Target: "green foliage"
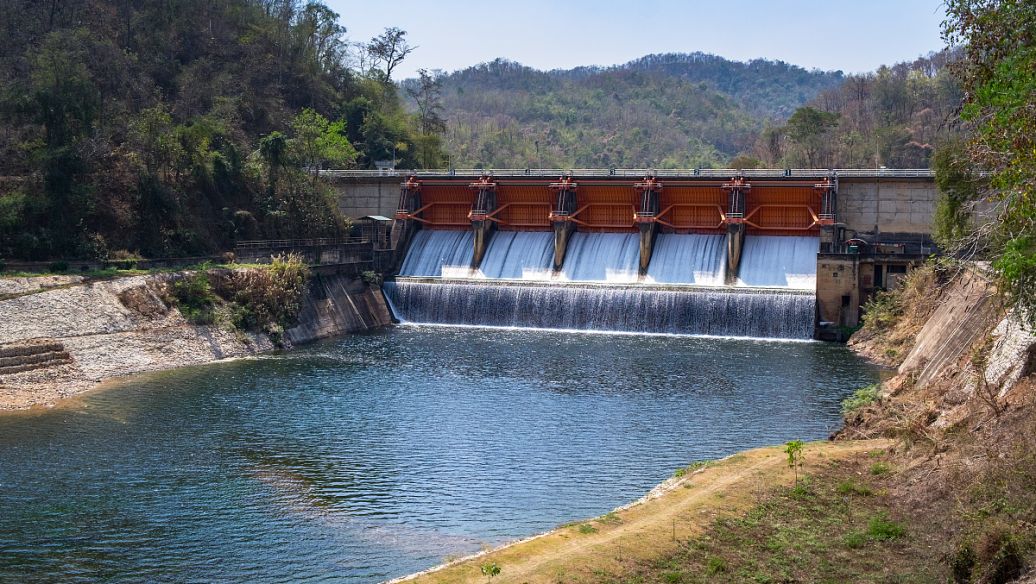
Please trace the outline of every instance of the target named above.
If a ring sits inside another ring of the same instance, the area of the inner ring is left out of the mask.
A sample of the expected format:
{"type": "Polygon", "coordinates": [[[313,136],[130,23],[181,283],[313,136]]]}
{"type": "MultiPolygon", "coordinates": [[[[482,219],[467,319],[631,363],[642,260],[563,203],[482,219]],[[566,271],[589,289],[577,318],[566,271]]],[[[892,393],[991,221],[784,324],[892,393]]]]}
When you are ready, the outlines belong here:
{"type": "Polygon", "coordinates": [[[345,135],[345,120],[332,122],[312,109],[306,107],[292,120],[293,137],[291,141],[291,148],[299,164],[304,168],[317,175],[321,167],[325,165],[335,168],[343,168],[353,163],[358,154],[345,135]]]}
{"type": "Polygon", "coordinates": [[[873,489],[869,486],[860,484],[852,480],[847,480],[838,484],[836,490],[838,494],[845,496],[850,495],[869,496],[873,495],[873,489]]]}
{"type": "Polygon", "coordinates": [[[970,214],[969,203],[975,200],[979,194],[978,182],[972,171],[972,162],[966,155],[964,142],[958,139],[945,142],[935,153],[932,164],[939,193],[933,224],[933,236],[938,244],[947,249],[957,248],[970,230],[970,214]]]}
{"type": "Polygon", "coordinates": [[[235,304],[234,323],[238,328],[268,332],[276,336],[295,323],[301,308],[310,269],[300,257],[293,255],[275,257],[269,265],[260,268],[234,271],[229,274],[221,287],[221,295],[235,304]]]}
{"type": "Polygon", "coordinates": [[[1017,1],[991,2],[980,0],[949,0],[947,4],[947,18],[944,24],[944,36],[948,42],[961,47],[962,57],[953,67],[966,92],[961,117],[974,128],[966,153],[972,164],[988,172],[988,185],[976,197],[996,203],[1000,211],[977,235],[981,247],[987,247],[990,259],[1000,258],[994,265],[1000,277],[999,288],[1032,325],[1036,325],[1036,294],[1033,290],[1036,268],[1033,242],[1036,238],[1036,188],[1036,110],[1031,106],[1036,79],[1036,48],[1032,42],[1032,32],[1036,26],[1036,4],[1017,1]]]}
{"type": "Polygon", "coordinates": [[[873,463],[870,467],[869,471],[871,475],[880,476],[889,474],[891,471],[891,467],[888,463],[881,461],[873,463]]]}
{"type": "Polygon", "coordinates": [[[588,523],[582,523],[578,525],[577,530],[580,534],[586,535],[595,533],[599,530],[592,525],[588,523]]]}
{"type": "Polygon", "coordinates": [[[759,61],[736,63],[709,55],[654,55],[615,68],[581,68],[569,71],[540,72],[503,59],[475,66],[442,78],[443,117],[449,120],[446,142],[455,167],[633,167],[688,168],[722,166],[733,156],[751,149],[764,118],[784,114],[816,94],[820,89],[837,84],[840,74],[810,72],[782,63],[759,61]],[[777,87],[782,84],[795,85],[793,93],[777,87]]]}
{"type": "Polygon", "coordinates": [[[905,535],[906,531],[901,524],[890,519],[886,513],[882,512],[874,516],[868,521],[867,534],[871,539],[878,541],[888,541],[900,538],[905,535]]]}
{"type": "Polygon", "coordinates": [[[860,409],[878,401],[880,397],[881,384],[875,383],[856,390],[853,394],[842,401],[841,408],[841,412],[843,416],[848,416],[860,409]]]}
{"type": "Polygon", "coordinates": [[[792,468],[795,474],[795,481],[796,485],[799,483],[798,472],[802,464],[802,459],[804,444],[802,440],[794,440],[786,443],[784,450],[784,452],[787,456],[787,461],[790,468],[792,468]]]}
{"type": "Polygon", "coordinates": [[[481,574],[488,577],[491,582],[492,578],[500,574],[501,570],[500,566],[494,562],[487,562],[480,565],[481,574]]]}
{"type": "Polygon", "coordinates": [[[801,147],[806,156],[809,168],[817,168],[820,161],[819,155],[824,143],[829,140],[828,132],[838,124],[839,114],[820,110],[807,106],[797,109],[789,119],[786,126],[789,137],[801,147]]]}
{"type": "Polygon", "coordinates": [[[179,309],[181,313],[187,321],[193,324],[202,325],[212,324],[215,320],[215,306],[219,299],[213,290],[208,274],[204,272],[198,272],[173,281],[169,289],[168,300],[179,309]]]}
{"type": "MultiPolygon", "coordinates": [[[[172,3],[73,0],[53,3],[28,2],[4,17],[5,47],[0,53],[0,175],[14,178],[16,187],[0,193],[0,255],[24,259],[97,258],[111,249],[134,249],[149,257],[210,255],[230,247],[239,239],[338,236],[345,225],[328,187],[315,176],[326,166],[372,165],[394,147],[403,153],[402,164],[413,166],[420,162],[412,153],[420,143],[425,161],[441,158],[440,145],[417,129],[417,118],[406,111],[396,86],[347,68],[345,29],[335,13],[319,2],[235,0],[228,2],[181,0],[172,3]]],[[[394,52],[394,67],[406,53],[394,52]]]]}

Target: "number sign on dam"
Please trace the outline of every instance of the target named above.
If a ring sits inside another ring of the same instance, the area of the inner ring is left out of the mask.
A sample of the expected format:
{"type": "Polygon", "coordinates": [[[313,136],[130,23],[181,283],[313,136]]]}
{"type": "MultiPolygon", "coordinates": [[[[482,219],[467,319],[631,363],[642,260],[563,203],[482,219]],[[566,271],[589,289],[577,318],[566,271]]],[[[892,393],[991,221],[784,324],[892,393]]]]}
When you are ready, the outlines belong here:
{"type": "Polygon", "coordinates": [[[400,320],[420,323],[797,339],[834,338],[858,322],[860,302],[875,290],[892,286],[908,267],[934,252],[929,233],[936,195],[930,170],[862,170],[557,171],[331,172],[338,186],[342,210],[351,215],[390,215],[393,219],[391,238],[395,276],[384,284],[386,296],[400,320]]]}

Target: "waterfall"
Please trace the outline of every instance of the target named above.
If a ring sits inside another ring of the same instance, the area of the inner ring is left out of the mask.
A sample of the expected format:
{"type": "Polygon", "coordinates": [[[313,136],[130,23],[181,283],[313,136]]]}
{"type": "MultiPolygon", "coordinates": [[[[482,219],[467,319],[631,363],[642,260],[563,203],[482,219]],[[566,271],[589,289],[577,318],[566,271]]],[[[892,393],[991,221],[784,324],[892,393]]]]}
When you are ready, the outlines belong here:
{"type": "Polygon", "coordinates": [[[539,280],[550,279],[554,252],[553,232],[516,232],[499,231],[493,235],[488,246],[480,268],[474,276],[479,278],[539,280]]]}
{"type": "Polygon", "coordinates": [[[749,235],[745,239],[737,285],[755,287],[777,287],[807,290],[816,290],[816,257],[819,250],[819,238],[806,236],[755,236],[749,235]]]}
{"type": "Polygon", "coordinates": [[[650,283],[671,284],[684,284],[710,286],[723,286],[726,273],[726,238],[722,235],[699,235],[659,234],[656,238],[645,281],[650,283]]]}
{"type": "Polygon", "coordinates": [[[605,233],[584,233],[576,232],[570,238],[562,271],[560,275],[562,280],[619,283],[629,283],[638,281],[639,257],[639,234],[605,233]]]}
{"type": "Polygon", "coordinates": [[[474,254],[474,235],[470,230],[458,231],[430,230],[420,230],[414,236],[399,273],[404,276],[441,277],[467,277],[474,254]]]}
{"type": "Polygon", "coordinates": [[[401,278],[384,283],[384,291],[399,320],[429,324],[459,324],[483,326],[706,335],[791,339],[809,339],[813,333],[815,298],[813,294],[773,291],[672,288],[642,285],[530,284],[513,284],[465,282],[425,282],[401,278]]]}

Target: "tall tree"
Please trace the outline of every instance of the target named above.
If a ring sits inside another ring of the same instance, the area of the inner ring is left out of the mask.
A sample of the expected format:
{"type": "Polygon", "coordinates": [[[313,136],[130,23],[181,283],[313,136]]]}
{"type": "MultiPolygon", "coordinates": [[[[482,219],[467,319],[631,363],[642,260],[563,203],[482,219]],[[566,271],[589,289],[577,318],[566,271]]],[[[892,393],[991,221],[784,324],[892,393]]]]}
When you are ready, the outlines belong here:
{"type": "Polygon", "coordinates": [[[829,130],[837,126],[840,115],[836,113],[827,112],[808,106],[797,109],[788,121],[787,126],[788,135],[802,148],[810,167],[815,169],[820,161],[820,154],[825,148],[830,137],[829,130]]]}
{"type": "Polygon", "coordinates": [[[1036,91],[1036,3],[1026,0],[948,0],[947,5],[948,16],[944,26],[944,36],[950,44],[961,47],[964,57],[952,66],[965,91],[962,118],[975,127],[968,149],[971,161],[988,172],[989,182],[982,196],[995,205],[996,218],[978,233],[994,259],[994,266],[1001,278],[1001,287],[1022,310],[1030,323],[1036,326],[1036,102],[1032,99],[1036,91]]]}
{"type": "Polygon", "coordinates": [[[395,27],[389,27],[380,35],[372,39],[366,46],[366,51],[369,61],[370,71],[383,82],[389,82],[396,67],[411,53],[419,47],[410,45],[406,39],[407,32],[395,27]]]}

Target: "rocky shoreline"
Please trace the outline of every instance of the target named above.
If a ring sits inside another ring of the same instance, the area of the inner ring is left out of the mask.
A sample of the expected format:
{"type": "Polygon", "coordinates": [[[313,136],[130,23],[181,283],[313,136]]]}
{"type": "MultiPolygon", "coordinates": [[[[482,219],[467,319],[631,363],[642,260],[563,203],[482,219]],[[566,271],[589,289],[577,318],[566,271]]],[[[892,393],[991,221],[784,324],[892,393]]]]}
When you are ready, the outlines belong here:
{"type": "Polygon", "coordinates": [[[135,374],[252,356],[328,337],[375,328],[390,323],[390,316],[379,291],[350,276],[312,276],[297,325],[285,331],[281,348],[266,334],[212,325],[193,325],[158,293],[160,285],[178,274],[158,274],[126,277],[91,282],[79,276],[52,276],[0,279],[0,411],[53,405],[58,401],[98,386],[104,381],[135,374]]]}

